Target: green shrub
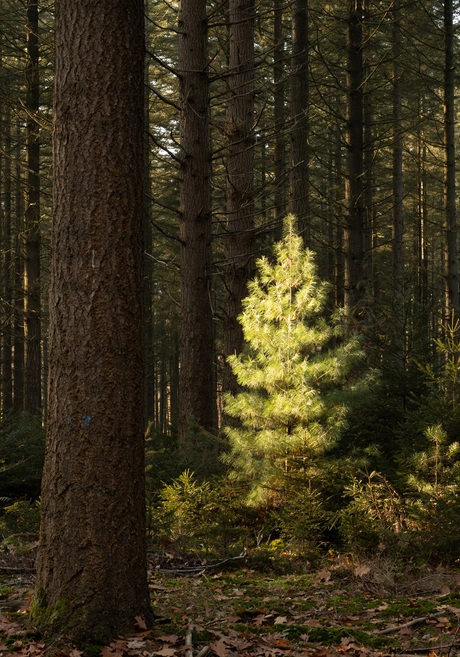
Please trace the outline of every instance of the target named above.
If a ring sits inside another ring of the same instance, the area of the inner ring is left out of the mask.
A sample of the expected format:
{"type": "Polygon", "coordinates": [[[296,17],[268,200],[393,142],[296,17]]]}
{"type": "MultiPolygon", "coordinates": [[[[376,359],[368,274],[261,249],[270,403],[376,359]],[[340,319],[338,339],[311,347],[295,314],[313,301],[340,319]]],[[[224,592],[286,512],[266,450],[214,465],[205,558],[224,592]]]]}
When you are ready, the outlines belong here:
{"type": "Polygon", "coordinates": [[[200,481],[193,472],[186,470],[169,484],[165,484],[159,494],[159,502],[155,507],[149,509],[150,521],[152,529],[151,541],[171,545],[183,551],[191,550],[198,553],[225,556],[239,552],[249,543],[254,541],[252,522],[248,522],[247,511],[241,501],[242,497],[235,484],[224,477],[209,481],[200,481]]]}
{"type": "Polygon", "coordinates": [[[38,534],[40,519],[40,503],[37,501],[32,502],[27,500],[18,500],[4,507],[0,520],[0,533],[7,537],[13,535],[34,534],[38,534]]]}

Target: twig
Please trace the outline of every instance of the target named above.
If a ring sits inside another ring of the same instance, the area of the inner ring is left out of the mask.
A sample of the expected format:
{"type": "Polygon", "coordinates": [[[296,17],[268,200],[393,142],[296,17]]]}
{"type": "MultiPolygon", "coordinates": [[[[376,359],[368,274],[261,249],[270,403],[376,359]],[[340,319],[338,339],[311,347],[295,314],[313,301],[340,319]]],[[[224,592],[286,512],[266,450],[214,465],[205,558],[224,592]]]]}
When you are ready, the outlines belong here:
{"type": "Polygon", "coordinates": [[[210,646],[205,646],[197,653],[196,657],[205,657],[211,649],[210,646]]]}
{"type": "Polygon", "coordinates": [[[393,626],[374,632],[375,635],[380,635],[389,634],[400,630],[403,628],[405,628],[420,624],[435,618],[439,616],[445,612],[436,612],[423,617],[416,618],[406,623],[397,626],[393,626]]]}
{"type": "Polygon", "coordinates": [[[392,654],[398,657],[403,657],[421,654],[425,655],[429,653],[441,651],[446,649],[450,649],[459,645],[459,643],[455,643],[451,645],[442,645],[430,646],[414,648],[404,648],[404,652],[393,651],[392,654]]]}
{"type": "Polygon", "coordinates": [[[161,568],[155,570],[158,572],[164,574],[180,575],[197,574],[201,574],[207,570],[219,567],[224,564],[231,561],[245,558],[246,554],[244,553],[237,556],[231,557],[213,564],[207,564],[194,567],[185,568],[181,569],[165,569],[161,568]]]}
{"type": "Polygon", "coordinates": [[[193,657],[193,651],[192,634],[193,626],[190,620],[189,622],[185,639],[185,657],[193,657]]]}

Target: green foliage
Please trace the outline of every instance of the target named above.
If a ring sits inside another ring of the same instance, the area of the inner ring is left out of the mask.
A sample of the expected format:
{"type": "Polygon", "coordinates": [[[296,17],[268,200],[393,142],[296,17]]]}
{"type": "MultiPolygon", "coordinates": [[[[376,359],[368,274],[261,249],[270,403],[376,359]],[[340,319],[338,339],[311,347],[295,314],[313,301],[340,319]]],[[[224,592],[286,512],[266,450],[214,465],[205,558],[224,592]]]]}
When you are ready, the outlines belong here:
{"type": "Polygon", "coordinates": [[[324,502],[319,492],[299,486],[299,490],[294,489],[289,497],[284,502],[280,510],[276,513],[280,535],[285,547],[294,555],[298,554],[312,562],[320,556],[320,549],[325,528],[329,523],[328,515],[324,507],[324,502]]]}
{"type": "Polygon", "coordinates": [[[26,497],[34,499],[38,498],[40,492],[41,476],[44,461],[45,433],[39,419],[25,413],[11,414],[4,418],[0,425],[0,497],[5,497],[11,499],[26,497]]]}
{"type": "Polygon", "coordinates": [[[205,554],[214,553],[220,557],[238,553],[249,543],[254,541],[254,519],[256,525],[260,522],[246,514],[241,493],[235,483],[223,478],[210,481],[200,481],[192,471],[185,471],[169,484],[165,484],[160,491],[158,504],[150,510],[154,532],[152,540],[168,546],[170,550],[177,549],[205,554]]]}
{"type": "Polygon", "coordinates": [[[312,479],[321,475],[320,460],[335,444],[346,423],[346,400],[342,392],[351,385],[351,371],[360,356],[355,340],[344,341],[340,325],[327,317],[326,308],[328,286],[318,278],[313,252],[303,248],[302,241],[295,229],[295,219],[291,216],[285,220],[283,239],[274,246],[275,262],[263,257],[256,262],[258,276],[250,283],[240,319],[246,345],[242,354],[230,357],[229,362],[242,390],[234,396],[225,396],[226,414],[238,419],[238,425],[226,428],[230,449],[224,460],[232,467],[233,477],[246,482],[250,488],[249,498],[257,504],[271,498],[276,502],[285,497],[287,490],[310,489],[312,479]]]}
{"type": "Polygon", "coordinates": [[[400,550],[406,526],[406,512],[404,500],[385,476],[375,471],[360,478],[353,477],[350,484],[345,488],[345,496],[351,499],[350,503],[338,512],[337,519],[341,536],[347,548],[355,552],[378,553],[400,550]]]}
{"type": "Polygon", "coordinates": [[[413,539],[419,551],[428,557],[448,561],[458,558],[458,547],[460,540],[460,443],[448,441],[450,440],[440,424],[427,428],[425,433],[429,443],[429,448],[414,455],[412,460],[413,468],[408,477],[408,483],[412,494],[408,501],[413,539]]]}
{"type": "Polygon", "coordinates": [[[38,533],[40,518],[40,505],[38,501],[32,502],[28,500],[18,500],[13,503],[4,507],[2,515],[0,517],[0,532],[6,536],[18,534],[23,534],[38,533]]]}

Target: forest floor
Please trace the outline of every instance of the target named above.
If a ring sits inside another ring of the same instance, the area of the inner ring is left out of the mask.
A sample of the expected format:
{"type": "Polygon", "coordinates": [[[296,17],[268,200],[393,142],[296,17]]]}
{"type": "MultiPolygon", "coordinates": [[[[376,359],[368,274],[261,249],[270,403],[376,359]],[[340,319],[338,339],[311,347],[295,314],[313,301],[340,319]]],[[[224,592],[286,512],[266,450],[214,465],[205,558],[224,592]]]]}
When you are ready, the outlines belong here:
{"type": "MultiPolygon", "coordinates": [[[[130,636],[120,637],[109,645],[84,652],[76,648],[56,653],[61,657],[234,657],[382,657],[390,656],[413,657],[418,655],[456,657],[460,655],[460,571],[455,569],[403,569],[384,559],[355,561],[346,557],[332,556],[317,571],[298,574],[279,574],[254,570],[244,559],[224,561],[219,565],[160,559],[151,556],[150,588],[155,621],[153,629],[147,630],[141,618],[136,619],[137,631],[130,636]]],[[[0,556],[0,657],[41,657],[48,647],[28,619],[28,607],[34,584],[33,563],[25,559],[13,561],[0,556]]]]}

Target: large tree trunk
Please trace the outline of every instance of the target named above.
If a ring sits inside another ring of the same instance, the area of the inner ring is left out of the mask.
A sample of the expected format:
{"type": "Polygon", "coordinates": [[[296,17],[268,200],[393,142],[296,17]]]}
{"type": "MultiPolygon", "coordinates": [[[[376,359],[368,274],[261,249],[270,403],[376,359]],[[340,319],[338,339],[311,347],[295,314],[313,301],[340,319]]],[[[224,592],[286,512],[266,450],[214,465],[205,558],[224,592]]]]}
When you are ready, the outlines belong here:
{"type": "Polygon", "coordinates": [[[211,301],[211,214],[209,96],[206,0],[182,0],[179,7],[179,67],[181,118],[181,171],[180,194],[181,280],[180,382],[179,386],[180,404],[179,433],[183,441],[189,428],[195,425],[211,431],[215,423],[215,395],[213,377],[213,323],[211,301]]]}
{"type": "Polygon", "coordinates": [[[40,311],[41,307],[40,292],[41,287],[40,256],[41,244],[40,221],[40,129],[37,117],[39,110],[39,77],[38,4],[37,0],[30,0],[27,5],[26,27],[27,31],[26,96],[26,139],[27,177],[25,223],[25,326],[26,340],[24,390],[24,409],[33,414],[41,413],[42,396],[41,391],[41,322],[40,311]]]}
{"type": "Polygon", "coordinates": [[[59,631],[81,643],[86,640],[107,641],[112,635],[133,628],[136,616],[150,617],[146,571],[144,475],[143,396],[143,84],[144,33],[142,0],[101,0],[97,3],[62,0],[56,5],[56,68],[54,122],[54,203],[50,305],[49,397],[46,456],[42,492],[42,519],[38,559],[35,619],[48,630],[59,631]]]}
{"type": "MultiPolygon", "coordinates": [[[[227,173],[227,217],[225,250],[227,262],[224,281],[226,294],[225,320],[223,329],[224,357],[240,352],[243,345],[243,334],[238,318],[242,311],[242,301],[247,294],[247,284],[251,274],[254,209],[253,182],[254,156],[254,0],[229,0],[229,78],[230,96],[228,104],[226,130],[228,145],[226,165],[227,173]]],[[[228,364],[224,363],[223,392],[236,392],[237,386],[236,378],[228,364]]]]}

